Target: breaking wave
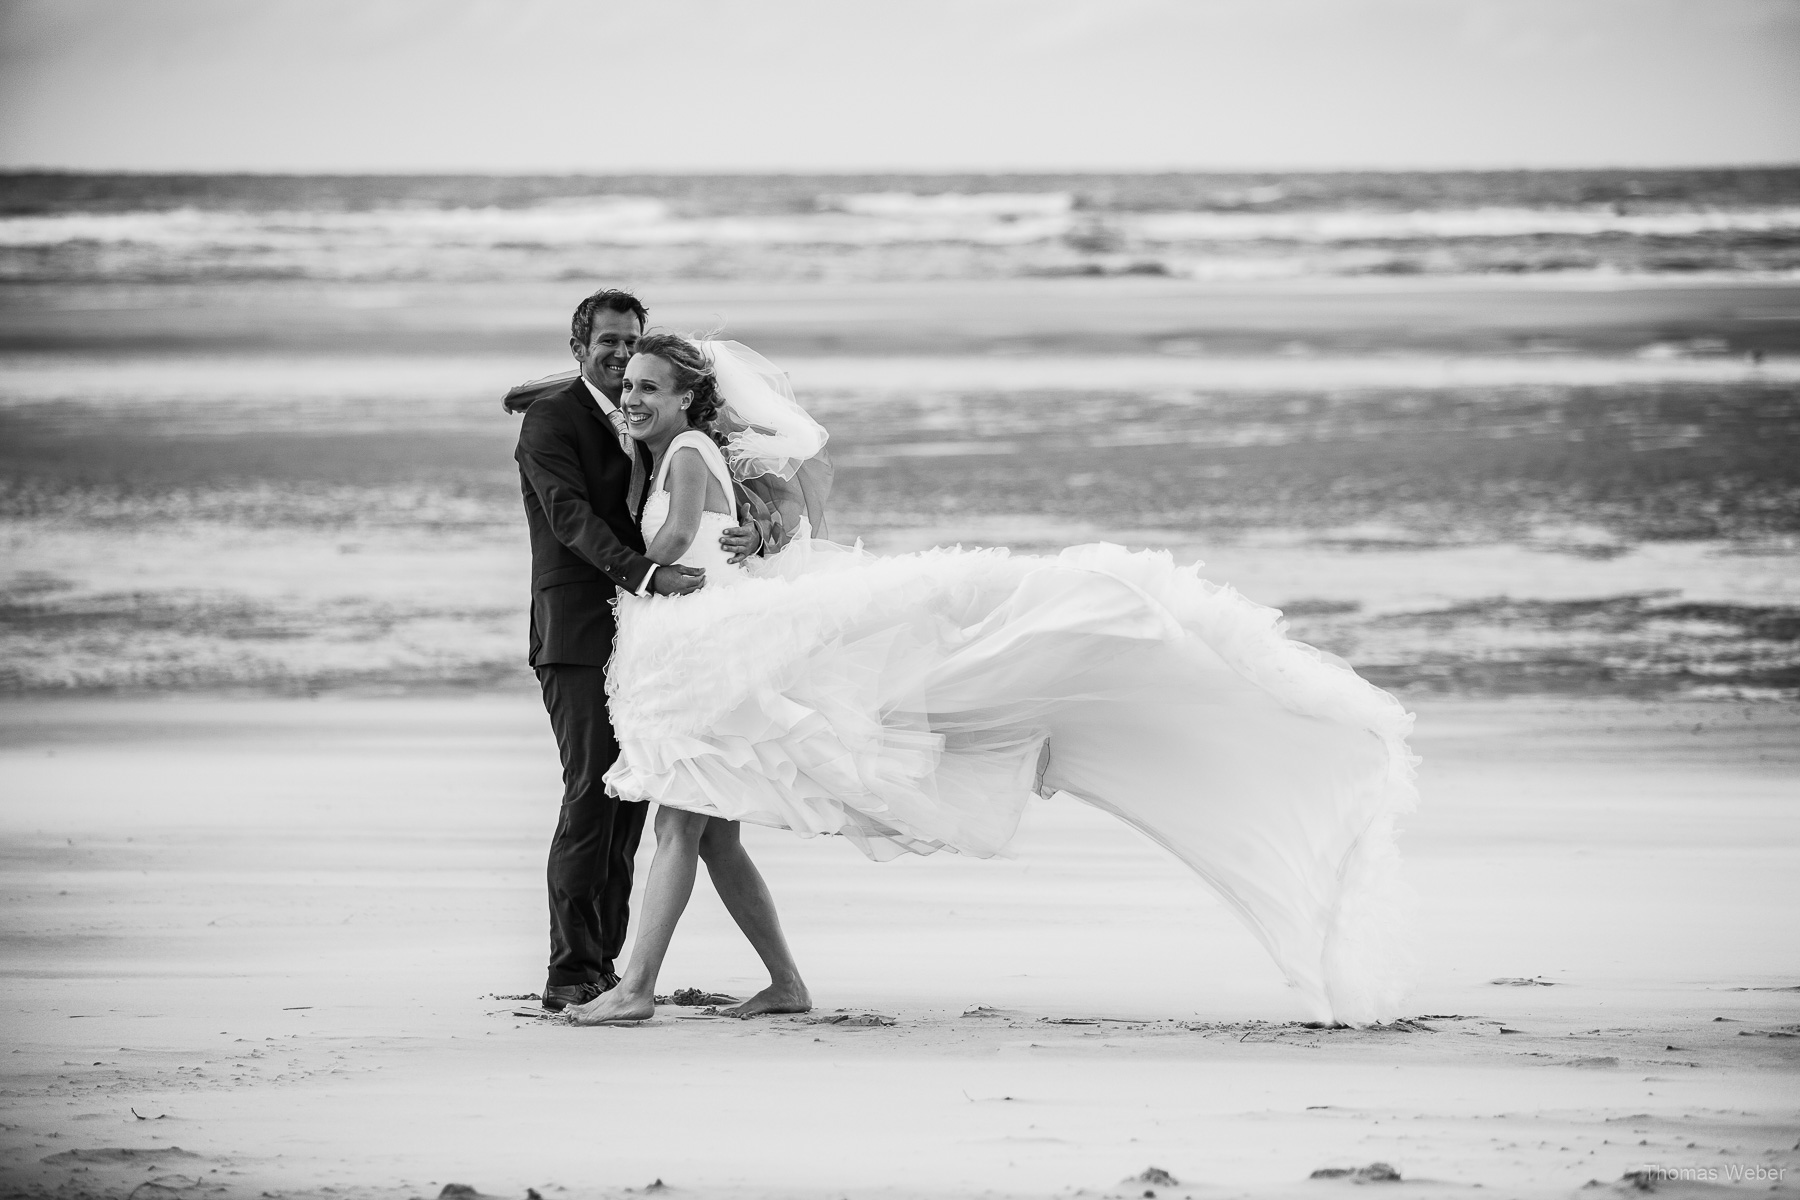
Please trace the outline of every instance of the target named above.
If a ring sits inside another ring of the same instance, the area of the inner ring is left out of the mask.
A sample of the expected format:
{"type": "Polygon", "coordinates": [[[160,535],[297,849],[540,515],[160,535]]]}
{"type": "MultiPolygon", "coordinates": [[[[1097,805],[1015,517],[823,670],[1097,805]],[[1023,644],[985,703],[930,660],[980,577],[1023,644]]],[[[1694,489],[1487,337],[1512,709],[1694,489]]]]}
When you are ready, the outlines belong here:
{"type": "Polygon", "coordinates": [[[1106,176],[1033,182],[1023,177],[965,178],[931,191],[919,177],[893,177],[914,186],[831,190],[828,179],[644,177],[586,181],[590,194],[547,194],[547,181],[498,179],[388,180],[351,203],[336,178],[187,180],[183,190],[121,175],[84,191],[53,180],[0,179],[0,280],[276,278],[526,279],[605,269],[639,278],[897,278],[1139,273],[1229,280],[1392,272],[1707,271],[1790,273],[1800,269],[1800,197],[1783,176],[1682,194],[1590,202],[1544,201],[1541,181],[1495,183],[1486,197],[1468,178],[1426,177],[1382,195],[1366,180],[1199,187],[1181,177],[1106,176]]]}

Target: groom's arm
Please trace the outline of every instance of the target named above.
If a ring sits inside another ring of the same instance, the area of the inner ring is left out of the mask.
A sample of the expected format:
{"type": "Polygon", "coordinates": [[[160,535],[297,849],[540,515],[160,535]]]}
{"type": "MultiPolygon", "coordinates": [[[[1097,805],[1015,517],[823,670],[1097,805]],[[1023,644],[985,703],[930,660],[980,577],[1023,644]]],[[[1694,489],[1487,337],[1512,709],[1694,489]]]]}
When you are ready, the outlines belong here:
{"type": "Polygon", "coordinates": [[[524,414],[516,456],[526,478],[544,510],[554,536],[619,587],[634,594],[643,593],[657,564],[624,544],[593,508],[588,496],[574,436],[545,406],[535,405],[524,414]]]}

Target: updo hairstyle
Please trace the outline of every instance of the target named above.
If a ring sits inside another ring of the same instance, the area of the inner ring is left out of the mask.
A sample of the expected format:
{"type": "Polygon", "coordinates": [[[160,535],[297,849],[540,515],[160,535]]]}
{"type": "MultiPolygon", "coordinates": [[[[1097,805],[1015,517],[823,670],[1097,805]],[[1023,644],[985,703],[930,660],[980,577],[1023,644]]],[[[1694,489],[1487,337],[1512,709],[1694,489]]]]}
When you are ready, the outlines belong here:
{"type": "Polygon", "coordinates": [[[706,354],[691,341],[673,333],[657,332],[644,335],[637,344],[634,353],[657,356],[671,365],[676,389],[692,392],[692,399],[687,410],[688,426],[706,433],[723,448],[726,439],[715,423],[723,402],[718,391],[714,366],[706,354]]]}

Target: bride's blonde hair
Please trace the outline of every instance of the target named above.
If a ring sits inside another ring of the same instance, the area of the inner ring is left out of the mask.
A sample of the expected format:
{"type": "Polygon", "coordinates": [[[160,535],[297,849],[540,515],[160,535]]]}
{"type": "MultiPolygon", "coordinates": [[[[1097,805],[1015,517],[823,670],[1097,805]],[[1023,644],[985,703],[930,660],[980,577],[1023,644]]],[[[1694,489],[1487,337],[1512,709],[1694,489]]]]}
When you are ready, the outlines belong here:
{"type": "Polygon", "coordinates": [[[717,417],[723,403],[717,388],[716,371],[710,358],[692,341],[674,333],[654,332],[642,336],[633,353],[656,356],[670,363],[677,389],[693,391],[693,398],[687,410],[689,426],[706,433],[723,449],[726,444],[725,436],[717,427],[717,417]]]}

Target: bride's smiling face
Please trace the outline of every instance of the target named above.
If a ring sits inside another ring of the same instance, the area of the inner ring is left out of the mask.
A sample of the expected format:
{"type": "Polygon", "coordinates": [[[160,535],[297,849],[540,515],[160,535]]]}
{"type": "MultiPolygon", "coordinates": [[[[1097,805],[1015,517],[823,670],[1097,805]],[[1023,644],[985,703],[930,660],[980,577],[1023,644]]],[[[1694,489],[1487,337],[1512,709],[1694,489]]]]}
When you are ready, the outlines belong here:
{"type": "Polygon", "coordinates": [[[637,354],[631,358],[624,371],[621,401],[629,435],[637,440],[654,444],[666,441],[688,427],[687,408],[692,398],[692,391],[676,389],[673,366],[659,355],[637,354]]]}

